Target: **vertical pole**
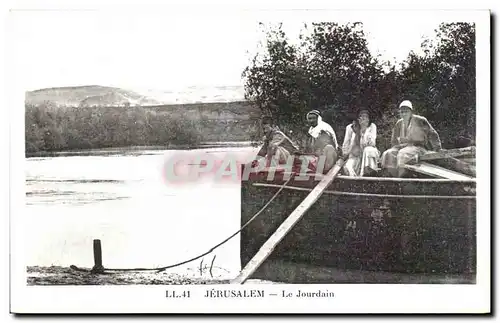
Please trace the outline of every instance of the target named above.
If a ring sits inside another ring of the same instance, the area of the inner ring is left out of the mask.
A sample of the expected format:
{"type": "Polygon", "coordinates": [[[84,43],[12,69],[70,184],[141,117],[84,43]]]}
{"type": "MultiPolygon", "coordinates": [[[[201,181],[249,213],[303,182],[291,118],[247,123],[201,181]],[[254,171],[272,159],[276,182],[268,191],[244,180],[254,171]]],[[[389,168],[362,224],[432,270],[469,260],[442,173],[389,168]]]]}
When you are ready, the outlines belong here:
{"type": "Polygon", "coordinates": [[[94,265],[94,266],[91,271],[94,273],[102,273],[104,272],[104,268],[102,264],[102,256],[101,241],[98,239],[94,239],[93,242],[94,265]]]}

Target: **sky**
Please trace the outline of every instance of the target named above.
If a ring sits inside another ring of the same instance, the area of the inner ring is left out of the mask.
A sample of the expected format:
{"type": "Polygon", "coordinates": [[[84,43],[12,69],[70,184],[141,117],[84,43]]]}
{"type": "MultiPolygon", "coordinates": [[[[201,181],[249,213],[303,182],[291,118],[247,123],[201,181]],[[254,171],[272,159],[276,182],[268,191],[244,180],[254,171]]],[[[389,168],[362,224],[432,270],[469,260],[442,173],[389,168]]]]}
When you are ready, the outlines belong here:
{"type": "MultiPolygon", "coordinates": [[[[258,26],[258,21],[271,22],[282,21],[285,30],[292,40],[296,38],[304,22],[314,19],[312,15],[262,16],[241,12],[230,14],[219,13],[209,14],[182,12],[139,12],[53,11],[17,11],[10,14],[9,27],[11,37],[9,45],[16,70],[17,81],[27,90],[51,87],[95,84],[135,89],[175,90],[191,86],[226,86],[243,85],[241,73],[257,49],[257,43],[264,37],[258,26]]],[[[388,15],[366,14],[320,16],[318,20],[343,21],[363,21],[370,51],[375,54],[381,53],[383,58],[400,62],[406,58],[410,50],[418,50],[423,36],[432,36],[434,31],[443,20],[442,15],[408,15],[392,14],[388,15]]]]}

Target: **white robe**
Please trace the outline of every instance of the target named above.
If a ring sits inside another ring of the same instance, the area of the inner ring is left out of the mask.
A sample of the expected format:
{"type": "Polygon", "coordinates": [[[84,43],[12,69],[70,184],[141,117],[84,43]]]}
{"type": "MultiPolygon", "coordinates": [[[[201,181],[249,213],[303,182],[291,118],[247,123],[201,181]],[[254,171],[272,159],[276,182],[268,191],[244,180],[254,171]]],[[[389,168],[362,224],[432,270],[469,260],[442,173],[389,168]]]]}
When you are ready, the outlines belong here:
{"type": "Polygon", "coordinates": [[[378,161],[380,157],[380,153],[376,146],[377,129],[375,124],[373,122],[365,131],[361,133],[360,142],[360,154],[353,154],[352,151],[356,145],[355,138],[356,136],[351,124],[346,127],[346,132],[342,148],[344,155],[349,154],[349,157],[344,167],[345,172],[350,176],[363,176],[366,167],[373,169],[377,169],[378,161]]]}

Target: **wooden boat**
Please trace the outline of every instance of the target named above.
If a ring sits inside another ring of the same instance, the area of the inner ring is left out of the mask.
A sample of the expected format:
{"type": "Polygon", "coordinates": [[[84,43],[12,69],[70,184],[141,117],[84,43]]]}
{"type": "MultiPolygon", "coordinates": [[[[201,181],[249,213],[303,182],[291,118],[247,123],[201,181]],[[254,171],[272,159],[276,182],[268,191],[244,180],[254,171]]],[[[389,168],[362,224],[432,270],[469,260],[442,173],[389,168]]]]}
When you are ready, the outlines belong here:
{"type": "MultiPolygon", "coordinates": [[[[276,247],[272,253],[254,273],[251,278],[290,283],[475,283],[476,263],[476,180],[472,177],[454,179],[422,177],[418,178],[350,177],[339,175],[330,185],[319,199],[276,247]]],[[[305,181],[293,176],[278,196],[258,217],[242,230],[240,249],[242,269],[286,218],[304,199],[321,178],[321,175],[309,174],[305,181]]],[[[241,224],[245,223],[268,202],[292,174],[289,172],[268,168],[258,172],[250,173],[248,180],[244,179],[241,184],[241,224]],[[273,172],[274,176],[270,181],[268,175],[273,172]]]]}

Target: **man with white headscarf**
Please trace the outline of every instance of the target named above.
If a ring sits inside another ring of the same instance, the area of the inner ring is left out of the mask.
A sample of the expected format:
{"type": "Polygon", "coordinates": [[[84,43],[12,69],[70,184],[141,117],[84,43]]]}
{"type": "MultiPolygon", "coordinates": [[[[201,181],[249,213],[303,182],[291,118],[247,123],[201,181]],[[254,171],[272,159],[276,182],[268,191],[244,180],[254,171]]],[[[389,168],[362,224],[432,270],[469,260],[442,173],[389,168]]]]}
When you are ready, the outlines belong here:
{"type": "Polygon", "coordinates": [[[399,105],[399,110],[401,117],[397,122],[393,130],[391,141],[392,147],[383,153],[381,163],[383,168],[387,169],[392,176],[404,177],[405,172],[405,164],[417,156],[425,154],[429,149],[433,151],[438,151],[442,149],[440,138],[437,132],[425,117],[413,114],[412,102],[405,100],[399,105]]]}
{"type": "Polygon", "coordinates": [[[306,116],[307,122],[309,123],[310,127],[308,131],[310,138],[308,145],[310,151],[316,155],[325,157],[325,162],[324,173],[328,172],[335,164],[338,158],[337,154],[338,144],[335,132],[329,124],[323,121],[319,111],[317,110],[311,110],[306,116]]]}

